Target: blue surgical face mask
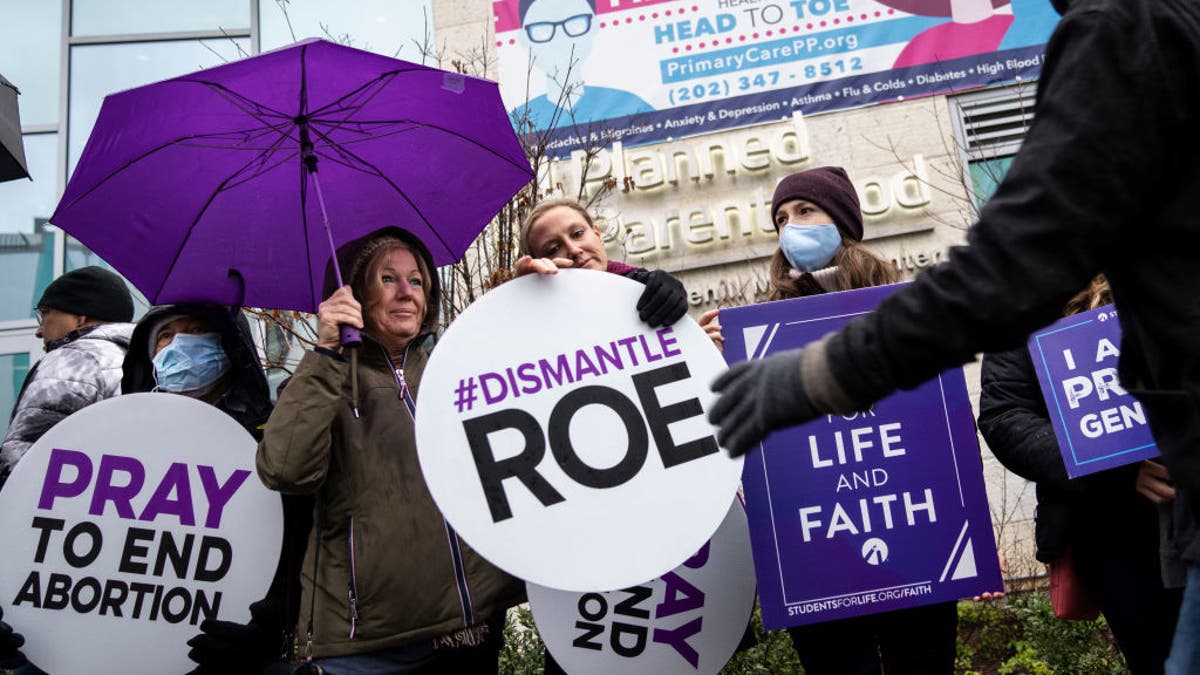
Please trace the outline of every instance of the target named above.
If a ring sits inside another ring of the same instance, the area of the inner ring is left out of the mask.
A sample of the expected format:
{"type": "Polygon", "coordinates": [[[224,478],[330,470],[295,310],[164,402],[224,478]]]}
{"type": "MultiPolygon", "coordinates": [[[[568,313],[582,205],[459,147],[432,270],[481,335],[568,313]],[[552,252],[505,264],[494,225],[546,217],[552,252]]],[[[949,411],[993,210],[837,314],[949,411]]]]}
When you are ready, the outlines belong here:
{"type": "Polygon", "coordinates": [[[177,393],[198,397],[208,393],[230,368],[230,362],[221,345],[220,337],[217,333],[197,334],[181,334],[174,335],[171,343],[161,350],[153,359],[157,388],[162,391],[177,393]]]}
{"type": "Polygon", "coordinates": [[[779,242],[782,251],[792,267],[807,272],[813,272],[826,266],[833,257],[841,244],[841,234],[835,224],[801,225],[786,224],[782,230],[779,242]]]}

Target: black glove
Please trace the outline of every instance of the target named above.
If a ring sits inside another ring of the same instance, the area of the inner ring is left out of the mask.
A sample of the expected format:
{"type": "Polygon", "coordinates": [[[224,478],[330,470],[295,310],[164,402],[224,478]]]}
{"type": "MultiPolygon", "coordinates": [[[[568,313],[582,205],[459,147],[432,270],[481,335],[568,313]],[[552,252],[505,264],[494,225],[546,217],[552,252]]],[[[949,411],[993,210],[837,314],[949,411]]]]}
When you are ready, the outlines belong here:
{"type": "Polygon", "coordinates": [[[636,305],[640,319],[652,327],[672,325],[687,313],[687,294],[681,282],[662,270],[649,271],[645,281],[645,288],[636,305]]]}
{"type": "Polygon", "coordinates": [[[186,642],[191,648],[187,656],[199,665],[191,671],[191,675],[244,674],[258,674],[281,656],[282,630],[275,621],[263,620],[266,615],[274,616],[275,612],[263,611],[268,601],[264,600],[251,605],[252,620],[247,624],[211,619],[204,620],[200,626],[202,632],[186,642]]]}
{"type": "Polygon", "coordinates": [[[801,350],[788,350],[763,359],[736,364],[713,382],[711,388],[720,395],[708,415],[709,421],[719,427],[717,442],[734,457],[740,456],[756,446],[771,431],[796,425],[814,418],[820,414],[810,401],[804,389],[801,371],[801,350]]]}
{"type": "Polygon", "coordinates": [[[3,611],[0,607],[0,669],[14,669],[25,664],[27,661],[24,655],[20,650],[25,641],[24,637],[12,629],[8,624],[3,621],[3,611]]]}

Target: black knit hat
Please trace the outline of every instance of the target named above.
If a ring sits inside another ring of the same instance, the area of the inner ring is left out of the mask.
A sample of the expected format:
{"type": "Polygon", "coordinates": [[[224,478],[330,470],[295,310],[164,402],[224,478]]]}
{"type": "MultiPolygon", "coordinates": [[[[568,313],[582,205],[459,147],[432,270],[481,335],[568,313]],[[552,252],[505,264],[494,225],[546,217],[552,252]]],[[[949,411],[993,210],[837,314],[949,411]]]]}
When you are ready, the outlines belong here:
{"type": "Polygon", "coordinates": [[[771,210],[772,224],[780,206],[790,200],[803,199],[817,205],[831,216],[835,224],[844,235],[856,241],[861,241],[863,236],[863,224],[860,203],[854,187],[843,167],[825,166],[789,175],[780,181],[773,194],[771,210]]]}
{"type": "Polygon", "coordinates": [[[97,266],[89,266],[70,271],[52,282],[46,289],[35,307],[49,308],[102,321],[115,322],[130,322],[133,316],[133,303],[129,290],[119,275],[97,266]]]}

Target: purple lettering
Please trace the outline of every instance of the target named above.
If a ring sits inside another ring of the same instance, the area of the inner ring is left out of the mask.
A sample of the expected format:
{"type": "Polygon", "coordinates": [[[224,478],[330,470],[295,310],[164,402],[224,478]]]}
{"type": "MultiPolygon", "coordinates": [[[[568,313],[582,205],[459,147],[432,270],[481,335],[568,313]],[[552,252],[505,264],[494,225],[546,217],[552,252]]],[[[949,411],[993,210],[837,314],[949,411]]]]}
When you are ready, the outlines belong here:
{"type": "Polygon", "coordinates": [[[534,394],[538,392],[542,389],[542,382],[537,376],[537,365],[532,363],[524,363],[517,367],[517,373],[522,382],[528,385],[522,388],[521,392],[525,394],[534,394]]]}
{"type": "Polygon", "coordinates": [[[694,668],[698,668],[699,656],[698,652],[687,643],[687,639],[701,630],[703,617],[699,617],[673,630],[654,628],[653,641],[668,645],[674,649],[694,668]]]}
{"type": "Polygon", "coordinates": [[[517,384],[513,369],[511,367],[506,369],[506,372],[513,397],[515,398],[520,396],[520,390],[517,384]]]}
{"type": "Polygon", "coordinates": [[[564,381],[569,384],[574,382],[569,362],[565,354],[560,354],[556,359],[553,367],[546,359],[539,359],[539,363],[543,380],[547,389],[551,388],[551,379],[558,386],[562,386],[564,381]]]}
{"type": "Polygon", "coordinates": [[[692,569],[699,569],[705,565],[708,559],[710,550],[710,542],[706,542],[696,554],[684,562],[683,565],[692,569]]]}
{"type": "Polygon", "coordinates": [[[52,449],[38,505],[39,510],[52,510],[54,501],[57,497],[69,498],[81,495],[91,481],[92,473],[92,462],[86,454],[76,451],[60,449],[52,449]],[[63,468],[69,465],[75,467],[75,477],[69,481],[63,480],[63,468]]]}
{"type": "Polygon", "coordinates": [[[215,529],[220,527],[220,522],[224,508],[251,473],[246,470],[238,470],[234,471],[224,485],[218,484],[213,467],[198,465],[197,467],[209,506],[205,522],[205,527],[215,529]]]}
{"type": "Polygon", "coordinates": [[[637,336],[631,336],[633,337],[624,338],[617,341],[618,344],[626,348],[626,350],[630,358],[632,366],[637,366],[638,363],[636,354],[631,346],[637,341],[637,336]]]}
{"type": "Polygon", "coordinates": [[[659,329],[656,333],[659,339],[659,343],[662,349],[662,353],[667,357],[680,356],[681,352],[678,348],[672,349],[673,346],[677,344],[677,340],[671,336],[673,332],[672,326],[659,329]]]}
{"type": "Polygon", "coordinates": [[[498,373],[484,373],[479,375],[479,382],[483,391],[485,402],[490,405],[506,399],[508,388],[503,376],[498,373]],[[490,382],[496,387],[495,391],[488,386],[490,382]]]}
{"type": "Polygon", "coordinates": [[[585,350],[579,349],[576,353],[575,376],[576,380],[580,380],[584,375],[589,373],[598,377],[600,374],[596,367],[588,356],[585,350]]]}
{"type": "Polygon", "coordinates": [[[153,521],[160,515],[165,514],[178,516],[181,525],[195,526],[195,518],[187,465],[177,462],[170,465],[138,520],[153,521]],[[175,499],[170,498],[174,491],[175,499]]]}
{"type": "Polygon", "coordinates": [[[620,357],[618,346],[616,342],[610,342],[609,345],[611,352],[605,350],[603,346],[595,345],[595,352],[602,374],[608,374],[608,364],[610,364],[617,370],[623,370],[623,364],[620,357]]]}
{"type": "Polygon", "coordinates": [[[645,335],[639,335],[638,339],[641,345],[644,356],[645,354],[646,362],[649,363],[662,359],[663,355],[654,353],[651,349],[645,335]]]}
{"type": "Polygon", "coordinates": [[[143,466],[136,458],[106,454],[101,457],[100,465],[98,470],[95,490],[92,497],[89,514],[95,516],[103,516],[106,502],[112,502],[116,508],[118,516],[125,519],[135,519],[131,502],[144,485],[145,475],[143,466]],[[123,485],[114,484],[113,480],[118,471],[127,474],[128,482],[123,485]]]}
{"type": "Polygon", "coordinates": [[[672,571],[661,577],[665,583],[664,600],[657,605],[655,613],[656,618],[662,618],[704,607],[705,593],[672,571]]]}

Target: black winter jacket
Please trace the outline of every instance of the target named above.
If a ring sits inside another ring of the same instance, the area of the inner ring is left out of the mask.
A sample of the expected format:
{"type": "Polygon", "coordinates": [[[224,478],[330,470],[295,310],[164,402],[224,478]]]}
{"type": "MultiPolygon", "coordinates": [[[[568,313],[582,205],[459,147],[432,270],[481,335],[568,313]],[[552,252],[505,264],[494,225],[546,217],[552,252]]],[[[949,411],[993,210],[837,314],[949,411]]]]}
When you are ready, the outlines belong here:
{"type": "MultiPolygon", "coordinates": [[[[1200,4],[1192,0],[1074,0],[1049,41],[1038,91],[1036,118],[1008,174],[968,235],[969,246],[952,249],[948,262],[924,273],[912,285],[886,299],[876,312],[853,322],[828,342],[829,367],[847,395],[862,406],[898,388],[911,388],[945,369],[971,360],[977,351],[1001,351],[1019,346],[1030,332],[1055,320],[1068,299],[1101,271],[1110,281],[1124,334],[1120,366],[1123,385],[1144,404],[1152,430],[1171,473],[1188,493],[1200,498],[1200,214],[1193,205],[1200,188],[1200,40],[1200,4]]],[[[1200,561],[1199,540],[1188,553],[1200,561]]]]}
{"type": "Polygon", "coordinates": [[[1035,534],[1038,561],[1049,562],[1062,556],[1072,539],[1072,530],[1085,519],[1098,520],[1125,518],[1125,514],[1145,511],[1148,505],[1135,489],[1137,464],[1121,467],[1069,480],[1028,349],[1023,347],[1010,351],[985,355],[982,363],[979,428],[993,454],[1008,470],[1036,484],[1037,504],[1035,534]]]}
{"type": "MultiPolygon", "coordinates": [[[[220,305],[186,303],[153,307],[138,323],[133,332],[123,366],[122,393],[151,392],[156,385],[151,354],[151,332],[161,319],[178,314],[206,319],[220,333],[222,346],[231,363],[232,380],[229,389],[213,404],[245,428],[257,440],[262,440],[262,429],[272,410],[269,387],[245,314],[220,305]]],[[[282,499],[284,512],[284,532],[281,555],[270,589],[264,599],[251,605],[251,621],[261,629],[261,644],[249,648],[267,658],[277,657],[285,635],[295,629],[300,605],[300,571],[312,522],[313,499],[305,496],[283,495],[282,499]]],[[[251,669],[254,658],[243,653],[226,655],[251,669]]]]}

